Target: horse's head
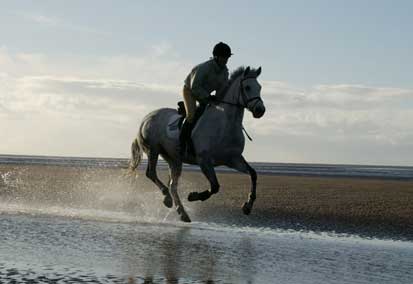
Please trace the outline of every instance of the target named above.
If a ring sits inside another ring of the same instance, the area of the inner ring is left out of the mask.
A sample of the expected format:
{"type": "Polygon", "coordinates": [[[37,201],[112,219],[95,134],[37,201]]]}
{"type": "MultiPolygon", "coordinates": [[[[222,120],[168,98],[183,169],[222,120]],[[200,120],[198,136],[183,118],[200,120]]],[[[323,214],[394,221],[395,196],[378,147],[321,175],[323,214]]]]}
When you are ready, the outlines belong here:
{"type": "Polygon", "coordinates": [[[254,118],[260,118],[264,115],[265,111],[265,107],[263,101],[261,97],[261,86],[257,79],[261,72],[261,66],[256,70],[251,69],[248,66],[244,71],[242,76],[240,80],[240,91],[241,101],[246,108],[253,113],[254,118]]]}

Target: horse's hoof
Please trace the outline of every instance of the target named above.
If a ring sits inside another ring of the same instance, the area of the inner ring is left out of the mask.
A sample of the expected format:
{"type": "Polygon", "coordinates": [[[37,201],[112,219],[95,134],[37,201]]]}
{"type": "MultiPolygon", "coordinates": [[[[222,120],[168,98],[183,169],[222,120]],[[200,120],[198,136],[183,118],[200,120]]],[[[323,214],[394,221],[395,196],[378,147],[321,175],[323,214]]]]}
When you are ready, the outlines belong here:
{"type": "Polygon", "coordinates": [[[164,205],[168,208],[171,208],[173,206],[173,202],[172,198],[169,194],[165,196],[163,200],[164,205]]]}
{"type": "Polygon", "coordinates": [[[190,193],[189,193],[188,197],[188,201],[192,202],[195,201],[199,200],[199,193],[197,192],[192,192],[190,193]]]}
{"type": "Polygon", "coordinates": [[[246,215],[249,215],[251,212],[251,208],[247,202],[242,206],[243,213],[246,215]]]}
{"type": "Polygon", "coordinates": [[[177,211],[180,216],[181,221],[186,222],[191,222],[191,220],[186,212],[183,207],[179,207],[178,206],[177,211]]]}
{"type": "Polygon", "coordinates": [[[187,214],[184,214],[180,216],[181,221],[189,223],[191,222],[191,220],[187,214]]]}

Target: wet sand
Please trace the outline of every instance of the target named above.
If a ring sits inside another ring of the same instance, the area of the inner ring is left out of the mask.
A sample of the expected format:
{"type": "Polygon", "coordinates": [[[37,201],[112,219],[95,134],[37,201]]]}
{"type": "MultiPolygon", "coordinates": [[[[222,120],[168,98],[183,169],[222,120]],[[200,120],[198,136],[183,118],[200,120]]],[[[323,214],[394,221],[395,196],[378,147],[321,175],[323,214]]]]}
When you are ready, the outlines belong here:
{"type": "MultiPolygon", "coordinates": [[[[249,176],[232,173],[219,173],[221,191],[207,201],[190,203],[186,199],[188,193],[195,190],[202,191],[208,188],[208,183],[200,172],[184,172],[180,182],[179,193],[193,222],[189,224],[180,222],[176,212],[163,206],[161,193],[141,170],[138,178],[127,176],[125,169],[115,169],[57,166],[0,165],[0,283],[313,283],[412,283],[411,261],[413,252],[412,215],[413,185],[407,181],[259,175],[257,198],[252,214],[245,217],[240,207],[247,199],[250,188],[249,176]]],[[[159,176],[166,181],[168,175],[164,170],[159,176]]]]}
{"type": "MultiPolygon", "coordinates": [[[[189,203],[186,199],[188,193],[195,190],[202,191],[208,188],[208,183],[200,172],[184,172],[180,182],[179,194],[188,208],[193,221],[223,222],[233,224],[266,226],[287,229],[325,231],[354,234],[370,237],[380,237],[413,240],[413,181],[403,181],[373,179],[258,175],[257,197],[252,214],[248,216],[243,215],[240,208],[247,199],[250,187],[249,177],[235,173],[218,173],[221,186],[220,192],[205,202],[189,203]]],[[[55,166],[26,166],[0,165],[0,198],[12,200],[17,198],[35,202],[66,203],[76,204],[97,196],[105,195],[104,205],[110,207],[134,208],[136,193],[153,194],[162,208],[161,195],[157,193],[157,189],[145,176],[143,170],[139,171],[139,178],[132,180],[124,177],[125,169],[107,169],[55,166]],[[118,193],[124,197],[117,201],[118,196],[109,197],[109,193],[118,193]]],[[[167,182],[167,172],[159,172],[160,178],[167,182]]],[[[92,202],[99,202],[96,198],[92,202]]]]}
{"type": "MultiPolygon", "coordinates": [[[[258,179],[257,196],[253,214],[261,215],[268,223],[272,223],[279,227],[309,230],[334,231],[338,233],[358,234],[368,237],[383,237],[413,239],[413,182],[407,181],[349,178],[305,177],[260,175],[258,179]]],[[[214,202],[218,205],[225,207],[228,203],[241,205],[246,199],[246,193],[249,189],[249,178],[236,174],[220,174],[222,189],[214,202]]],[[[186,174],[189,180],[196,180],[200,177],[197,173],[186,174]]]]}

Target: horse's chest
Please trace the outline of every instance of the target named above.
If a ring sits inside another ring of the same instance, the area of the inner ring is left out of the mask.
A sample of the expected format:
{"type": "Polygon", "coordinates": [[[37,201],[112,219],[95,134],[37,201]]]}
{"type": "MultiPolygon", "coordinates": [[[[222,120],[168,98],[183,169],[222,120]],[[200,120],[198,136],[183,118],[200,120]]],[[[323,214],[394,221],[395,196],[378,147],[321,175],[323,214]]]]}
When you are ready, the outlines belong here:
{"type": "Polygon", "coordinates": [[[213,148],[218,149],[220,153],[224,155],[224,156],[228,154],[232,156],[238,153],[241,154],[244,148],[245,140],[243,136],[241,131],[239,131],[233,126],[226,128],[222,128],[216,131],[217,136],[211,139],[211,145],[213,145],[213,148]]]}

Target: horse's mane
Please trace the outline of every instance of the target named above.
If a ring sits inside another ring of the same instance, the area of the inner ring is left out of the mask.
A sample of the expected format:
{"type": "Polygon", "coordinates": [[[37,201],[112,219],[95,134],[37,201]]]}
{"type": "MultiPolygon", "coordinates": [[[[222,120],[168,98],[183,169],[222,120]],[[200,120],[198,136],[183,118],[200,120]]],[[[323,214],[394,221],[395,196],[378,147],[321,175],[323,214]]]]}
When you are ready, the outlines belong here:
{"type": "MultiPolygon", "coordinates": [[[[225,89],[221,90],[221,91],[218,95],[217,93],[217,97],[222,98],[226,93],[232,84],[243,74],[247,67],[243,66],[238,67],[238,68],[231,72],[228,83],[225,89]]],[[[256,72],[256,69],[251,69],[252,72],[256,72]]]]}
{"type": "Polygon", "coordinates": [[[229,80],[228,85],[232,85],[232,84],[237,78],[243,74],[246,68],[245,66],[241,66],[239,67],[232,72],[231,73],[229,80]]]}
{"type": "Polygon", "coordinates": [[[243,74],[246,68],[245,66],[241,66],[231,72],[228,82],[228,83],[225,88],[215,95],[219,98],[222,98],[226,93],[230,87],[236,80],[239,77],[243,74]]]}

